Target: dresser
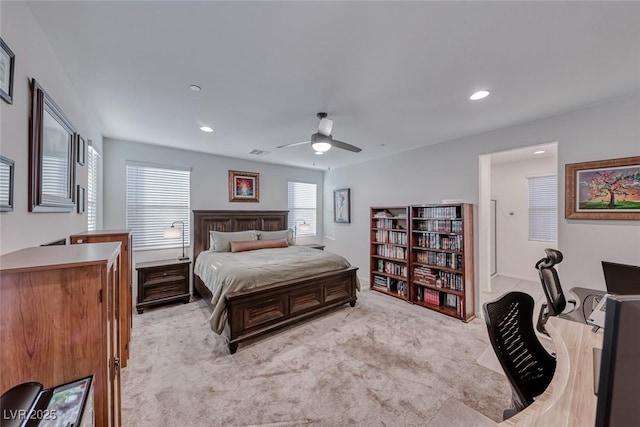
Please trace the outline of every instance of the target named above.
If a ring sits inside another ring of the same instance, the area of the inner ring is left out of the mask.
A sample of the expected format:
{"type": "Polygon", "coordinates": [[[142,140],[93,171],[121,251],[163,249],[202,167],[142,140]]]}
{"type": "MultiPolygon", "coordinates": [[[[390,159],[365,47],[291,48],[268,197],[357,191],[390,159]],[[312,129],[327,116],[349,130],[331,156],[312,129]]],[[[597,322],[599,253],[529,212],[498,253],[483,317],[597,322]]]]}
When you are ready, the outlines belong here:
{"type": "Polygon", "coordinates": [[[94,405],[96,426],[113,427],[120,425],[119,335],[119,271],[120,243],[97,243],[95,244],[36,247],[24,249],[0,256],[0,394],[23,382],[36,382],[47,388],[91,375],[94,375],[94,405]]]}
{"type": "Polygon", "coordinates": [[[119,343],[120,349],[121,367],[126,368],[130,353],[130,346],[132,322],[132,308],[133,304],[132,297],[132,264],[131,241],[131,233],[127,230],[94,230],[70,235],[70,244],[102,243],[105,242],[121,242],[120,268],[120,299],[119,303],[120,319],[120,334],[119,343]]]}

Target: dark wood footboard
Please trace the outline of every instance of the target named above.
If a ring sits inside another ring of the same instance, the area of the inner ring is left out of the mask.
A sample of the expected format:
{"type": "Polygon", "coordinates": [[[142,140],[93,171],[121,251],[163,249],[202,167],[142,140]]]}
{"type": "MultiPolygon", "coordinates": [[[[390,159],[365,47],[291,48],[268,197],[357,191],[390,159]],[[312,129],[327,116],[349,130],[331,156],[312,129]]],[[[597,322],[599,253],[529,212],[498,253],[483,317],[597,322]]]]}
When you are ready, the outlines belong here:
{"type": "Polygon", "coordinates": [[[247,291],[234,292],[226,295],[227,314],[228,318],[227,338],[230,354],[235,353],[239,343],[265,334],[272,331],[319,314],[337,306],[348,303],[353,307],[357,299],[356,294],[357,279],[356,274],[358,268],[352,267],[345,270],[330,272],[247,291]]]}

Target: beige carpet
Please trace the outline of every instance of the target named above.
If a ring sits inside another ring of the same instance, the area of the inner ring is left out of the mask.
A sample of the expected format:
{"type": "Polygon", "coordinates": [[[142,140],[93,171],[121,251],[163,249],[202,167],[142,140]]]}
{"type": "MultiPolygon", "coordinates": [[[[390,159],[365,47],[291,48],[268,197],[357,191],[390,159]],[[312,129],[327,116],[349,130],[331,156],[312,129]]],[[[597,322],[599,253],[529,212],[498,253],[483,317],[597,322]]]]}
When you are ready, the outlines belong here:
{"type": "Polygon", "coordinates": [[[451,403],[444,405],[449,399],[498,422],[503,411],[510,404],[510,387],[505,377],[476,363],[476,358],[488,345],[486,327],[481,319],[468,324],[372,291],[359,292],[356,308],[345,306],[326,315],[240,347],[235,355],[228,355],[224,339],[210,331],[208,321],[209,311],[203,301],[145,310],[144,315],[135,315],[131,355],[128,366],[122,372],[122,413],[124,426],[338,426],[351,425],[374,426],[426,426],[434,419],[441,423],[451,403]]]}

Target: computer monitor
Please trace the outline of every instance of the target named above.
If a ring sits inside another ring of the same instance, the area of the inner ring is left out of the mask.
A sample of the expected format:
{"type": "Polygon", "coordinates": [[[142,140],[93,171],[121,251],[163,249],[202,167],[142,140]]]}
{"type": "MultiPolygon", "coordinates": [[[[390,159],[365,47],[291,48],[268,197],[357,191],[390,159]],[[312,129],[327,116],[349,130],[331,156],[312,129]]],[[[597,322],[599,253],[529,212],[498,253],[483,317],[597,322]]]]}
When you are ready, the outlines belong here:
{"type": "Polygon", "coordinates": [[[640,266],[636,266],[616,263],[606,261],[602,261],[602,266],[608,294],[609,293],[620,295],[635,295],[640,294],[640,266]]]}
{"type": "Polygon", "coordinates": [[[640,425],[640,406],[639,402],[640,392],[640,344],[638,328],[640,324],[640,295],[615,295],[607,298],[604,336],[599,380],[596,419],[596,427],[617,427],[636,426],[640,425]]]}

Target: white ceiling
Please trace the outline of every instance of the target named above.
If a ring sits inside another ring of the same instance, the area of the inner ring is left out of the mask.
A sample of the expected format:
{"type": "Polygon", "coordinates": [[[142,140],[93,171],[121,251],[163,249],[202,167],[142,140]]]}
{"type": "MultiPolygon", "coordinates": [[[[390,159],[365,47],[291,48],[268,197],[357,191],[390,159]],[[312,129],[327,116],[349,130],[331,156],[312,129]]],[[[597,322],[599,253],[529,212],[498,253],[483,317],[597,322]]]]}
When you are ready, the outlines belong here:
{"type": "Polygon", "coordinates": [[[63,64],[101,132],[107,137],[165,145],[234,157],[306,167],[333,168],[544,117],[640,91],[640,2],[182,2],[30,2],[30,7],[63,64]],[[308,144],[279,150],[278,145],[307,140],[317,128],[316,112],[325,110],[334,121],[333,137],[363,148],[358,154],[334,148],[323,156],[316,156],[308,144]],[[483,87],[493,93],[483,101],[470,102],[467,96],[483,87]],[[197,128],[204,123],[217,129],[208,135],[197,128]],[[260,156],[247,154],[254,148],[271,152],[260,156]],[[199,94],[188,89],[191,83],[203,87],[199,94]]]}

